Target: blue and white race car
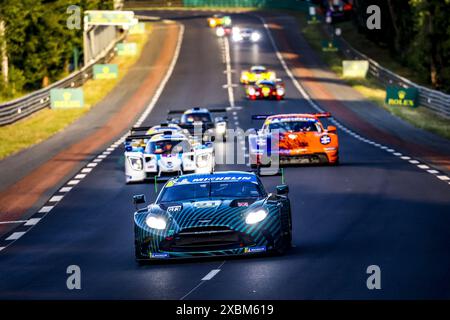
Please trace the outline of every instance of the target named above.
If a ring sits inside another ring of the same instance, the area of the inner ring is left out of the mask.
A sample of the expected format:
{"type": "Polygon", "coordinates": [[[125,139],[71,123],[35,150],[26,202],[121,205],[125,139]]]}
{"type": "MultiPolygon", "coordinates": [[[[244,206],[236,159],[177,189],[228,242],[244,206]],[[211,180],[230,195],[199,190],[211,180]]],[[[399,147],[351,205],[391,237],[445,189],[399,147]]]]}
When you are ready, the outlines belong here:
{"type": "Polygon", "coordinates": [[[137,210],[134,215],[135,243],[135,254],[138,261],[162,259],[205,257],[233,255],[247,255],[272,252],[283,253],[291,246],[292,233],[291,210],[287,185],[277,186],[276,194],[267,193],[259,177],[253,173],[233,171],[208,174],[190,174],[171,179],[165,184],[154,203],[138,210],[138,204],[145,203],[145,195],[136,195],[133,199],[137,210]]]}
{"type": "Polygon", "coordinates": [[[176,176],[186,173],[206,173],[214,171],[215,161],[213,144],[210,142],[203,143],[198,141],[185,130],[174,124],[164,124],[159,126],[134,128],[132,130],[132,134],[126,138],[125,145],[125,175],[127,183],[144,181],[148,179],[161,178],[169,176],[176,176]],[[139,135],[133,134],[145,129],[145,134],[139,135]]]}

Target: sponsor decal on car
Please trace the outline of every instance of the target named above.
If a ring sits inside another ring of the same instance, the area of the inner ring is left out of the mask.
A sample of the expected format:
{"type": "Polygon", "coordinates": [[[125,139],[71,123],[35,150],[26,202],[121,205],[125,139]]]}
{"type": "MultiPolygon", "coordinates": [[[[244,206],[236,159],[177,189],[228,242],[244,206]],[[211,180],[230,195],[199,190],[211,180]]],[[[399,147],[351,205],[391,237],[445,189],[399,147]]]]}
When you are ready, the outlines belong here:
{"type": "Polygon", "coordinates": [[[254,247],[246,247],[244,251],[246,253],[255,253],[266,252],[266,246],[256,246],[254,247]]]}
{"type": "Polygon", "coordinates": [[[181,211],[182,206],[181,205],[177,205],[175,206],[171,206],[167,208],[167,212],[168,212],[172,213],[181,211]]]}
{"type": "Polygon", "coordinates": [[[324,135],[320,137],[320,140],[321,144],[326,145],[330,143],[331,141],[331,137],[327,135],[324,135]]]}
{"type": "Polygon", "coordinates": [[[150,258],[161,259],[165,259],[170,257],[168,253],[150,253],[150,258]]]}

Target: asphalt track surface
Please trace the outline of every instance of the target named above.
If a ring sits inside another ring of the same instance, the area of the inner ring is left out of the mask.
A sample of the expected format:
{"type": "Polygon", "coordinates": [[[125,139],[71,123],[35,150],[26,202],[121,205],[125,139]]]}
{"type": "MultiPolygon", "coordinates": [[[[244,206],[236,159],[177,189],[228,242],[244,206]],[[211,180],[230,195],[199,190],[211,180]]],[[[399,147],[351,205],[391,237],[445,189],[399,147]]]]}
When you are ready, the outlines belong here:
{"type": "MultiPolygon", "coordinates": [[[[286,181],[289,185],[293,212],[293,247],[285,256],[202,260],[162,263],[140,266],[134,261],[133,214],[131,195],[144,193],[152,200],[155,195],[152,184],[124,185],[123,150],[119,147],[62,199],[46,218],[12,245],[0,253],[0,299],[323,299],[367,299],[450,298],[450,209],[450,193],[448,184],[385,151],[363,142],[339,130],[341,165],[336,167],[312,166],[286,169],[286,181]],[[81,290],[68,290],[66,286],[66,267],[77,264],[81,269],[81,290]],[[381,269],[381,290],[368,290],[366,268],[377,264],[381,269]],[[216,268],[221,270],[211,280],[201,280],[216,268]]],[[[230,105],[227,92],[223,44],[206,25],[204,16],[178,19],[186,28],[178,62],[160,98],[144,124],[155,124],[164,120],[168,109],[183,109],[190,106],[226,107],[230,105]]],[[[315,112],[289,80],[259,20],[245,15],[234,15],[234,23],[259,28],[264,36],[259,44],[230,44],[232,82],[238,84],[240,70],[254,64],[263,64],[275,70],[286,82],[286,101],[246,101],[240,87],[233,87],[235,105],[243,108],[228,112],[231,126],[246,129],[262,125],[251,121],[251,114],[290,112],[315,112]]],[[[262,178],[268,191],[273,191],[281,178],[276,176],[262,178]]],[[[244,165],[220,165],[218,169],[249,169],[244,165]]]]}

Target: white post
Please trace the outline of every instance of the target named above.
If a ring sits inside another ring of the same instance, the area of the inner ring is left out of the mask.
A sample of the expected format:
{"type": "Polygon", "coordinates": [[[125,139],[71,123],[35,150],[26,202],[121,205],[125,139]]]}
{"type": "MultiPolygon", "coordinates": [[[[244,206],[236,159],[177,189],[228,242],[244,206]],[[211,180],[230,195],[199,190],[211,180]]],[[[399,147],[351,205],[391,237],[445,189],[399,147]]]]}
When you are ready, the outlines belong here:
{"type": "Polygon", "coordinates": [[[0,32],[1,46],[0,50],[1,62],[1,67],[3,79],[5,84],[7,84],[9,79],[8,74],[8,62],[7,49],[5,35],[5,24],[3,20],[0,20],[0,32]]]}

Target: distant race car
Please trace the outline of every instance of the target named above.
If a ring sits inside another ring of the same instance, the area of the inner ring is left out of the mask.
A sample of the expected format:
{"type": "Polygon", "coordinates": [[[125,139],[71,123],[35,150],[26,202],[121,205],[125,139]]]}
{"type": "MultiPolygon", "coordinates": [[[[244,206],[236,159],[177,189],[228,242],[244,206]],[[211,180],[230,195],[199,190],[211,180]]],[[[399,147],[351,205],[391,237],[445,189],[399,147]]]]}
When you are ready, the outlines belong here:
{"type": "Polygon", "coordinates": [[[216,35],[219,37],[230,36],[232,33],[232,27],[230,26],[218,26],[220,27],[216,27],[216,35]]]}
{"type": "Polygon", "coordinates": [[[245,91],[247,98],[251,100],[262,99],[274,99],[279,100],[284,99],[285,93],[285,88],[284,83],[279,78],[275,80],[260,80],[253,84],[250,84],[245,87],[245,91]]]}
{"type": "Polygon", "coordinates": [[[220,14],[216,14],[211,17],[210,16],[207,20],[209,27],[213,28],[221,26],[231,26],[232,22],[232,20],[230,16],[225,16],[220,14]]]}
{"type": "Polygon", "coordinates": [[[261,34],[257,31],[253,29],[249,28],[244,28],[234,27],[232,30],[232,40],[235,42],[250,42],[254,43],[260,41],[261,39],[261,34]]]}
{"type": "Polygon", "coordinates": [[[177,123],[180,127],[189,131],[191,135],[197,135],[196,128],[200,131],[203,136],[204,141],[208,140],[210,137],[214,136],[215,138],[226,139],[227,127],[227,116],[221,116],[213,118],[212,113],[226,113],[226,109],[209,109],[196,107],[186,110],[169,110],[169,121],[177,123]],[[181,114],[181,119],[174,119],[170,117],[177,114],[181,114]]]}
{"type": "Polygon", "coordinates": [[[339,163],[339,144],[338,137],[335,126],[328,126],[326,129],[320,121],[321,118],[331,117],[330,113],[318,113],[314,114],[300,114],[256,115],[252,116],[252,119],[263,119],[265,120],[261,130],[257,134],[249,135],[249,155],[251,167],[266,166],[271,165],[271,161],[279,161],[279,165],[285,165],[311,163],[318,163],[336,165],[339,163]],[[273,141],[278,141],[276,146],[273,141]]]}
{"type": "Polygon", "coordinates": [[[240,82],[243,84],[254,84],[255,82],[265,80],[272,81],[276,80],[276,74],[274,71],[270,70],[263,66],[252,66],[249,70],[245,70],[241,72],[240,82]]]}
{"type": "Polygon", "coordinates": [[[145,261],[162,259],[205,257],[231,255],[248,255],[272,252],[283,253],[291,246],[292,232],[291,210],[287,185],[278,185],[276,194],[268,194],[260,180],[254,173],[233,171],[229,172],[217,172],[213,174],[195,174],[185,175],[169,180],[161,190],[155,202],[144,208],[138,209],[139,204],[145,203],[145,195],[137,195],[133,197],[137,210],[134,214],[135,244],[135,253],[137,261],[145,261]]]}
{"type": "Polygon", "coordinates": [[[125,145],[125,175],[127,183],[144,181],[148,179],[161,178],[169,176],[177,176],[184,173],[207,172],[212,172],[215,166],[214,149],[211,142],[203,143],[197,141],[185,131],[177,126],[168,125],[164,126],[134,128],[132,133],[141,130],[147,130],[146,134],[140,135],[132,134],[126,138],[125,145]]]}

